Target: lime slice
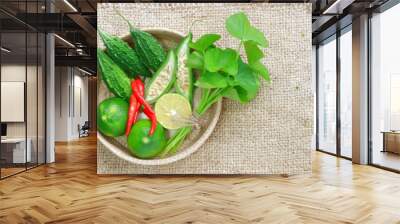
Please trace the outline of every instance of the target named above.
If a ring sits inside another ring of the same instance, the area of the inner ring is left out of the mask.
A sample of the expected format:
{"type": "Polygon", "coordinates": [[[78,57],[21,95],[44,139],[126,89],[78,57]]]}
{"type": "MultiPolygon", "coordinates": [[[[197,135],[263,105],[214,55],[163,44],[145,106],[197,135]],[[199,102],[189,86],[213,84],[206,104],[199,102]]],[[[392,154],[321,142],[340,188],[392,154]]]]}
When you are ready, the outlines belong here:
{"type": "Polygon", "coordinates": [[[173,130],[181,128],[190,125],[192,116],[191,106],[188,100],[183,96],[179,94],[173,93],[169,93],[160,97],[157,101],[155,105],[155,111],[157,120],[164,128],[173,130]]]}

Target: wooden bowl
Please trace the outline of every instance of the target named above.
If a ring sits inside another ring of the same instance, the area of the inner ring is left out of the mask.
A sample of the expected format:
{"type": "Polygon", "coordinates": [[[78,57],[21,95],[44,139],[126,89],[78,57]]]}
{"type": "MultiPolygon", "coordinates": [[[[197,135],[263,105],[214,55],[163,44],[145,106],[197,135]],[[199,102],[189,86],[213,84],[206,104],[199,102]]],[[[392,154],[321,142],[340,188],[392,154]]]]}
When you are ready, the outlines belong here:
{"type": "MultiPolygon", "coordinates": [[[[183,144],[176,154],[164,158],[144,159],[140,159],[132,155],[127,147],[127,141],[126,136],[117,137],[117,138],[105,136],[99,132],[96,134],[99,140],[107,149],[120,158],[132,163],[142,165],[163,165],[172,163],[178,161],[187,157],[198,150],[206,141],[212,133],[218,121],[221,111],[222,101],[218,101],[200,118],[201,122],[200,127],[194,127],[192,133],[188,136],[183,144]]],[[[151,29],[145,29],[145,31],[150,33],[159,41],[166,50],[175,48],[184,35],[178,32],[162,28],[155,28],[151,29]]],[[[105,99],[112,96],[112,95],[104,85],[99,78],[98,85],[98,103],[105,99]]],[[[194,107],[199,99],[201,93],[201,89],[196,89],[194,93],[194,107]]],[[[123,37],[124,41],[133,46],[132,40],[129,34],[123,37]]],[[[172,131],[167,131],[170,137],[173,133],[172,131]]],[[[141,117],[145,117],[142,113],[141,117]]]]}

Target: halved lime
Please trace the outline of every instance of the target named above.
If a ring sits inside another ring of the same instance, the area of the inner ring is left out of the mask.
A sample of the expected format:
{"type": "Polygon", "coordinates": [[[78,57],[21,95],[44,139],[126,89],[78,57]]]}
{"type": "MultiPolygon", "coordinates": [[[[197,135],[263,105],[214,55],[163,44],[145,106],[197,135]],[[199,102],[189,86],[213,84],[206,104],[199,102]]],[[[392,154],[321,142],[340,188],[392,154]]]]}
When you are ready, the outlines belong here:
{"type": "Polygon", "coordinates": [[[192,124],[192,113],[191,106],[187,98],[179,94],[173,93],[169,93],[160,97],[157,101],[155,105],[155,111],[157,120],[164,128],[173,130],[181,128],[192,124]]]}

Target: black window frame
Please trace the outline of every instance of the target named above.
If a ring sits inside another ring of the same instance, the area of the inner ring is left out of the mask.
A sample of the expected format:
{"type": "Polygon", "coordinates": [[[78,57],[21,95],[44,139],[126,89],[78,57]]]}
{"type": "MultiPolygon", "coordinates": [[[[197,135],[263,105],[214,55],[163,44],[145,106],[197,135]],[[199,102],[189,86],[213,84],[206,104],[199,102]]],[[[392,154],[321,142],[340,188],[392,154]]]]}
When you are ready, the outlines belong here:
{"type": "Polygon", "coordinates": [[[400,173],[400,170],[374,163],[373,160],[373,137],[372,116],[373,118],[372,108],[373,104],[372,99],[373,90],[372,85],[372,59],[373,55],[372,46],[372,22],[373,14],[377,13],[378,14],[383,13],[388,10],[397,5],[400,4],[400,0],[388,0],[388,1],[376,8],[372,9],[368,11],[368,24],[367,39],[368,51],[367,55],[368,67],[367,71],[368,93],[368,112],[367,110],[368,124],[367,126],[368,130],[368,148],[367,159],[368,165],[379,168],[385,170],[397,173],[400,173]]]}
{"type": "Polygon", "coordinates": [[[316,140],[315,138],[316,144],[316,151],[322,152],[328,154],[349,160],[352,160],[352,158],[342,155],[341,151],[341,129],[340,106],[341,101],[340,96],[341,73],[340,60],[340,37],[346,33],[351,32],[352,28],[352,23],[350,23],[343,27],[344,28],[339,29],[333,34],[320,41],[316,45],[316,56],[315,60],[316,68],[316,87],[315,85],[316,93],[315,95],[316,99],[316,103],[315,107],[316,113],[316,140]],[[319,147],[319,50],[318,52],[319,46],[323,43],[325,44],[331,41],[336,41],[336,153],[329,152],[319,147]]]}
{"type": "MultiPolygon", "coordinates": [[[[38,167],[47,163],[47,80],[47,33],[36,29],[33,27],[14,17],[15,20],[21,23],[23,23],[24,29],[19,32],[9,32],[1,30],[1,22],[0,25],[0,46],[2,46],[1,39],[3,33],[25,33],[25,81],[24,94],[25,98],[24,103],[25,141],[25,164],[24,169],[6,176],[3,176],[2,171],[2,166],[0,166],[0,181],[5,179],[37,167],[38,167]],[[28,135],[27,126],[28,128],[27,109],[27,77],[28,73],[27,69],[28,63],[28,33],[36,34],[36,100],[37,98],[36,105],[36,138],[37,142],[36,153],[36,163],[29,163],[29,167],[27,160],[27,149],[28,145],[27,143],[28,135]],[[38,79],[39,73],[38,69],[39,63],[39,34],[43,34],[43,43],[44,51],[42,48],[41,52],[45,55],[42,55],[42,60],[44,60],[44,63],[42,67],[42,81],[44,85],[44,98],[42,101],[44,105],[42,105],[44,114],[42,121],[44,125],[43,138],[43,146],[42,152],[44,153],[43,157],[43,162],[39,162],[39,115],[39,84],[38,79]]],[[[27,7],[28,3],[36,3],[36,12],[39,13],[39,3],[47,3],[47,0],[20,0],[19,2],[25,4],[25,15],[27,15],[27,7]]],[[[0,3],[0,9],[1,13],[6,13],[13,18],[11,13],[2,8],[0,3]]],[[[0,83],[1,81],[2,55],[0,52],[0,83]]],[[[0,102],[1,100],[1,84],[0,86],[0,102]]],[[[2,147],[0,143],[0,159],[1,157],[1,147],[2,147]]],[[[0,125],[1,123],[1,114],[0,117],[0,125]]],[[[47,12],[47,8],[46,6],[45,12],[47,12]]],[[[1,110],[1,103],[0,105],[0,112],[1,110]]]]}

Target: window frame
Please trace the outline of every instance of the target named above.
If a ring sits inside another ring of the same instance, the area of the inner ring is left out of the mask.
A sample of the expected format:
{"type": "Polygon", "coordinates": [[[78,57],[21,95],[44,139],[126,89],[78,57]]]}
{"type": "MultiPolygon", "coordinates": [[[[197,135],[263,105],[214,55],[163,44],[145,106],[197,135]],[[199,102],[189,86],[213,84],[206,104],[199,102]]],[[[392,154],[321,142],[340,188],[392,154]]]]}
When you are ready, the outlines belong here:
{"type": "Polygon", "coordinates": [[[383,13],[391,8],[400,4],[400,0],[388,0],[388,1],[376,8],[372,10],[368,11],[368,30],[367,34],[368,42],[368,67],[367,71],[368,83],[368,129],[368,165],[379,168],[385,170],[397,173],[400,173],[400,170],[377,164],[373,162],[373,155],[374,151],[373,144],[373,126],[372,128],[373,119],[372,106],[373,108],[372,96],[373,92],[372,83],[373,76],[372,71],[372,57],[373,53],[372,48],[372,40],[373,42],[372,33],[372,21],[374,14],[378,14],[383,13]]]}
{"type": "Polygon", "coordinates": [[[341,118],[340,116],[341,112],[340,108],[341,100],[340,93],[341,81],[340,50],[340,37],[346,33],[351,32],[352,28],[352,23],[349,23],[344,27],[339,30],[335,33],[323,40],[319,42],[316,46],[316,58],[315,56],[316,64],[316,87],[315,85],[316,92],[315,97],[316,95],[316,103],[315,107],[316,113],[316,140],[315,138],[316,146],[316,151],[322,152],[331,155],[349,160],[353,158],[342,155],[341,144],[341,118]],[[320,119],[319,110],[319,76],[320,78],[319,69],[319,53],[318,49],[323,42],[325,44],[331,41],[336,41],[336,153],[329,152],[319,147],[320,146],[319,141],[319,117],[320,119]]]}

